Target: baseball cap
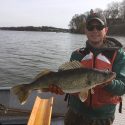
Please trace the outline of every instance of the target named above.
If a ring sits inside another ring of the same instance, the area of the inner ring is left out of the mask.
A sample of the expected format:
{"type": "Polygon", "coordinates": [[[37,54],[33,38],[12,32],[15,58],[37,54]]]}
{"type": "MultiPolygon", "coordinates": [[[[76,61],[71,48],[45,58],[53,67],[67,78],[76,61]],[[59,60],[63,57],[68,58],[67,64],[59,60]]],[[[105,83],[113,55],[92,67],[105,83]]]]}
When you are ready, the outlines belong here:
{"type": "Polygon", "coordinates": [[[88,25],[92,20],[96,20],[100,22],[102,25],[107,26],[106,18],[105,17],[102,13],[98,13],[90,12],[91,13],[87,16],[86,21],[86,25],[88,25]]]}

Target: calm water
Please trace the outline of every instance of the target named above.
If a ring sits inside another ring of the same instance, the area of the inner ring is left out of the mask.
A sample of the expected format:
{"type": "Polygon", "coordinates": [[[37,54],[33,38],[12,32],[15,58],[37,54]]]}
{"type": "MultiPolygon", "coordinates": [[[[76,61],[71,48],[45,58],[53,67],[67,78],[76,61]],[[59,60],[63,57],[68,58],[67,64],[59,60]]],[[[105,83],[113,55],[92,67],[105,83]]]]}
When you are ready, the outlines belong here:
{"type": "MultiPolygon", "coordinates": [[[[83,35],[78,35],[66,33],[45,32],[34,32],[14,31],[0,31],[0,86],[12,86],[16,84],[25,83],[31,82],[35,75],[37,74],[45,68],[47,68],[55,71],[56,70],[58,69],[58,66],[65,62],[69,60],[72,51],[76,49],[85,45],[86,37],[83,35]]],[[[125,37],[121,37],[115,36],[118,40],[122,42],[125,47],[125,37]]]]}

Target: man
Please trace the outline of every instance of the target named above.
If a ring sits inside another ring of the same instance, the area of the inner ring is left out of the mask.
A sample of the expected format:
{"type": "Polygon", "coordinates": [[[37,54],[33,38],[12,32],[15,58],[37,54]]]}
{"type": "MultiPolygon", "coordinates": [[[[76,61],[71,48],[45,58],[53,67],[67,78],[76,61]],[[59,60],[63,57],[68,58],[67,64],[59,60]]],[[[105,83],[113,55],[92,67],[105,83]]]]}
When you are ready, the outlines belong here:
{"type": "MultiPolygon", "coordinates": [[[[110,81],[112,82],[103,85],[99,85],[94,88],[92,93],[90,89],[87,100],[84,101],[86,102],[81,102],[77,95],[70,95],[69,102],[69,109],[65,117],[65,125],[112,125],[113,123],[115,110],[116,106],[121,100],[120,96],[124,94],[125,92],[125,54],[122,48],[122,46],[120,42],[113,38],[110,38],[106,37],[106,36],[108,29],[105,17],[104,18],[103,14],[95,13],[91,12],[89,16],[87,17],[86,22],[86,27],[85,31],[88,39],[86,42],[86,46],[85,48],[81,48],[77,50],[72,53],[70,61],[77,60],[81,62],[85,67],[92,68],[96,68],[102,70],[110,70],[117,73],[116,78],[117,79],[110,81]]],[[[52,85],[51,87],[50,85],[50,91],[59,94],[63,94],[63,93],[61,89],[57,87],[52,85]]]]}

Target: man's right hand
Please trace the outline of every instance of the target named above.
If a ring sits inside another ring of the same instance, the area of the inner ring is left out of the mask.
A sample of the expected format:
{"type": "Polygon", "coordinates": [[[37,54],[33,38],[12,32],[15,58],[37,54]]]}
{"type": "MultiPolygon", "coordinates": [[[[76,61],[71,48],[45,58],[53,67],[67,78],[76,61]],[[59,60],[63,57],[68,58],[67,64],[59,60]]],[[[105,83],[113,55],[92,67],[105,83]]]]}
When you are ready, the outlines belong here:
{"type": "Polygon", "coordinates": [[[52,84],[51,85],[50,84],[48,88],[43,88],[42,91],[45,92],[49,92],[61,95],[63,95],[65,93],[61,90],[62,89],[57,86],[52,84]]]}
{"type": "MultiPolygon", "coordinates": [[[[62,90],[62,89],[55,85],[51,84],[51,85],[48,86],[50,87],[42,89],[44,93],[45,92],[49,92],[61,95],[65,94],[62,90]]],[[[77,93],[73,93],[71,94],[70,92],[71,95],[78,96],[79,92],[77,93]]]]}

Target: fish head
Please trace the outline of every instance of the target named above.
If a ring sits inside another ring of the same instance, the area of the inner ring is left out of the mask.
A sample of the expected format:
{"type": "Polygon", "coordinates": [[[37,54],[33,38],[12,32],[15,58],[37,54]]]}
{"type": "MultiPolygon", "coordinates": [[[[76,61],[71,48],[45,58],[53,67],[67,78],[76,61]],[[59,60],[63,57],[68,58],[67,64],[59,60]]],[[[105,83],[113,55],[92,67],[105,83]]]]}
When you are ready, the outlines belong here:
{"type": "Polygon", "coordinates": [[[94,69],[91,73],[92,74],[88,76],[88,80],[89,78],[88,83],[92,85],[91,86],[101,85],[100,84],[111,82],[114,78],[115,80],[116,74],[117,73],[110,71],[106,71],[94,69]]]}

